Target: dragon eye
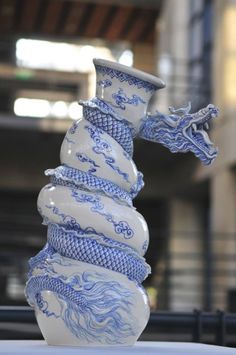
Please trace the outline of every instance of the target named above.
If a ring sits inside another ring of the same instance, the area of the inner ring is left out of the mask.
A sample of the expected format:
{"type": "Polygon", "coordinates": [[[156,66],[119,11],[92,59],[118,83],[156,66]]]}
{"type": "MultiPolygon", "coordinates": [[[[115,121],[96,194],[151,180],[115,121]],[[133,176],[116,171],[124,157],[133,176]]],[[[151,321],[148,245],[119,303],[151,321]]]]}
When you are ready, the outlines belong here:
{"type": "Polygon", "coordinates": [[[215,106],[212,104],[210,104],[206,107],[211,110],[215,110],[215,106]]]}

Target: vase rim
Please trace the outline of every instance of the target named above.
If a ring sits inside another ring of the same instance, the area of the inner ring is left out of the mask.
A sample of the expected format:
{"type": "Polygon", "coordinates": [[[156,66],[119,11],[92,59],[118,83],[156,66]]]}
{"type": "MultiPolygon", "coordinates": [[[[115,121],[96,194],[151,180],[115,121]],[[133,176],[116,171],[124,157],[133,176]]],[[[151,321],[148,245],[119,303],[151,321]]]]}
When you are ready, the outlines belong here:
{"type": "Polygon", "coordinates": [[[155,86],[157,90],[165,87],[165,83],[161,79],[156,76],[153,75],[134,68],[133,67],[129,67],[125,65],[112,61],[104,59],[98,58],[94,58],[93,62],[96,68],[96,65],[98,65],[116,70],[124,73],[137,78],[145,82],[147,82],[155,86]]]}

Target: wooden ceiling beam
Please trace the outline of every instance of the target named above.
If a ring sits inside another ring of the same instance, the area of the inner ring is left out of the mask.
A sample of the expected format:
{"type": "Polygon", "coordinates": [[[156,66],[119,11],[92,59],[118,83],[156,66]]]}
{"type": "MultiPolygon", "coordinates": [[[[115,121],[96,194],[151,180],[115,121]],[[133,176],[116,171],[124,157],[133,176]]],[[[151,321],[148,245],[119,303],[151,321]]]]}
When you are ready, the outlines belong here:
{"type": "Polygon", "coordinates": [[[11,30],[13,26],[15,9],[15,2],[11,0],[3,0],[1,1],[0,14],[0,31],[4,33],[9,33],[11,30]]]}
{"type": "Polygon", "coordinates": [[[141,42],[145,42],[149,43],[154,42],[154,41],[156,34],[156,26],[157,20],[159,16],[159,10],[154,13],[150,14],[150,18],[149,19],[146,23],[146,25],[143,30],[144,31],[140,33],[138,40],[141,42]]]}
{"type": "Polygon", "coordinates": [[[113,20],[115,16],[119,6],[113,5],[111,6],[110,6],[109,10],[106,15],[106,17],[105,17],[101,28],[98,35],[99,35],[100,38],[105,38],[106,33],[107,29],[113,22],[113,20]]]}
{"type": "Polygon", "coordinates": [[[154,12],[152,11],[154,10],[146,10],[142,9],[139,14],[139,16],[137,16],[133,24],[133,25],[128,32],[126,36],[127,40],[133,42],[137,41],[140,35],[143,31],[145,27],[148,22],[150,17],[150,13],[154,12]]]}
{"type": "Polygon", "coordinates": [[[90,3],[106,5],[110,5],[127,6],[132,6],[142,8],[150,8],[152,9],[159,8],[163,0],[111,0],[113,1],[109,0],[64,0],[67,1],[78,2],[87,4],[90,3]]]}
{"type": "Polygon", "coordinates": [[[132,28],[134,24],[137,20],[137,17],[138,19],[142,10],[139,8],[134,8],[134,9],[130,14],[130,15],[126,21],[126,24],[124,24],[122,31],[120,34],[120,39],[127,40],[128,40],[127,35],[129,33],[132,28]]]}
{"type": "Polygon", "coordinates": [[[49,5],[49,1],[47,0],[40,0],[40,3],[38,8],[37,15],[35,19],[34,27],[32,31],[34,33],[42,32],[41,31],[45,14],[49,5]]]}
{"type": "Polygon", "coordinates": [[[22,15],[20,19],[19,26],[18,30],[22,33],[24,33],[28,34],[32,32],[33,32],[34,24],[36,20],[37,15],[40,3],[40,0],[33,0],[35,1],[29,0],[25,0],[24,4],[24,8],[22,5],[22,15]]]}
{"type": "MultiPolygon", "coordinates": [[[[65,4],[61,1],[55,0],[48,0],[48,6],[46,10],[46,12],[42,21],[42,32],[48,34],[53,34],[56,28],[58,22],[62,13],[63,5],[65,4]]],[[[68,1],[67,4],[70,4],[68,1]]]]}
{"type": "Polygon", "coordinates": [[[89,21],[85,30],[84,35],[86,37],[94,38],[98,38],[103,24],[106,17],[110,9],[110,6],[108,5],[104,5],[100,4],[102,5],[96,5],[96,6],[93,11],[93,12],[90,17],[89,21]]]}
{"type": "Polygon", "coordinates": [[[72,6],[72,2],[65,2],[64,0],[60,16],[57,22],[56,28],[55,30],[56,34],[62,33],[63,34],[66,22],[72,6]]]}
{"type": "Polygon", "coordinates": [[[105,34],[106,39],[109,40],[118,40],[120,39],[120,35],[124,27],[127,23],[129,18],[130,18],[131,14],[134,10],[134,7],[130,6],[123,6],[119,8],[118,8],[116,13],[105,34]]]}
{"type": "Polygon", "coordinates": [[[12,30],[16,31],[17,30],[19,29],[19,25],[24,12],[25,0],[19,1],[21,0],[16,0],[14,3],[14,13],[12,26],[12,30]]]}
{"type": "Polygon", "coordinates": [[[77,32],[78,27],[78,23],[80,23],[83,16],[87,7],[88,6],[84,3],[77,2],[73,2],[64,25],[63,34],[63,35],[68,36],[75,36],[77,32]]]}
{"type": "Polygon", "coordinates": [[[151,41],[154,36],[151,32],[155,32],[155,23],[156,19],[159,15],[162,0],[155,0],[155,7],[152,9],[143,7],[152,2],[147,0],[143,1],[121,0],[117,1],[97,0],[0,0],[0,32],[11,35],[22,36],[48,37],[61,39],[90,38],[102,39],[110,41],[114,41],[125,40],[133,42],[142,42],[151,41]]]}
{"type": "Polygon", "coordinates": [[[92,14],[94,10],[96,5],[94,4],[87,4],[83,16],[81,17],[79,23],[78,21],[77,31],[76,35],[80,37],[84,36],[85,31],[85,27],[86,28],[91,15],[92,14]]]}
{"type": "Polygon", "coordinates": [[[156,38],[156,34],[154,30],[151,30],[147,35],[145,38],[145,40],[143,40],[143,42],[152,44],[153,43],[155,42],[156,38]]]}

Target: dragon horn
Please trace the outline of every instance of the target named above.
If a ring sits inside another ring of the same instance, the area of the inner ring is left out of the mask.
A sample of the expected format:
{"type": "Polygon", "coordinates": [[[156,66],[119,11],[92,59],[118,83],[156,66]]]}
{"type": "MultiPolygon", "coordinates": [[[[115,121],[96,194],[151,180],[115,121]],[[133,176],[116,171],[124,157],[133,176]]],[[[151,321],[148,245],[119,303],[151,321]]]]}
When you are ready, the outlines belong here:
{"type": "Polygon", "coordinates": [[[189,101],[187,106],[182,108],[176,109],[173,107],[169,107],[169,109],[170,113],[179,115],[188,114],[190,112],[191,108],[191,102],[189,101]]]}

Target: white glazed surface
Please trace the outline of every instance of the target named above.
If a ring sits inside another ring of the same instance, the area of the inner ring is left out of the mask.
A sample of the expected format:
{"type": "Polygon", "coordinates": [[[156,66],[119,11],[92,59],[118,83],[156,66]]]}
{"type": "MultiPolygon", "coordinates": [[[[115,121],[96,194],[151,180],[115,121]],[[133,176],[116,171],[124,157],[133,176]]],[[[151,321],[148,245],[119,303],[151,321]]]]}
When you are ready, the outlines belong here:
{"type": "MultiPolygon", "coordinates": [[[[48,264],[53,272],[49,270],[48,274],[57,275],[62,275],[66,278],[67,282],[77,275],[83,275],[84,273],[91,275],[89,279],[91,282],[94,278],[100,283],[107,284],[109,289],[112,287],[109,285],[120,285],[124,292],[127,292],[127,297],[125,298],[116,294],[115,287],[113,296],[118,296],[114,302],[121,302],[119,310],[119,313],[122,318],[122,322],[126,325],[128,335],[128,325],[134,330],[132,335],[119,339],[120,345],[133,345],[147,323],[150,314],[147,296],[143,289],[130,280],[125,276],[119,273],[100,267],[62,257],[57,254],[54,259],[48,260],[48,264]],[[129,312],[122,311],[122,302],[129,303],[129,312]]],[[[104,336],[98,330],[104,326],[103,322],[96,322],[97,331],[94,330],[94,335],[97,332],[97,341],[95,340],[91,343],[74,335],[68,328],[69,319],[66,323],[63,320],[67,306],[65,301],[58,299],[57,295],[50,291],[43,291],[42,296],[47,305],[47,311],[55,315],[48,316],[40,311],[36,307],[36,317],[40,328],[46,341],[50,345],[91,346],[103,346],[107,344],[107,340],[101,338],[104,336]]],[[[34,276],[42,274],[42,270],[36,268],[33,273],[34,276]]],[[[93,307],[96,308],[96,295],[95,293],[93,307]]],[[[74,289],[80,290],[81,287],[79,283],[74,289]]],[[[107,308],[111,307],[111,315],[112,313],[113,305],[115,310],[115,303],[107,308]]],[[[81,311],[81,318],[84,311],[81,311]]],[[[112,320],[109,316],[107,320],[112,320]]],[[[111,322],[111,331],[113,326],[111,322]]],[[[119,331],[117,328],[117,337],[119,331]]],[[[116,334],[115,328],[113,333],[116,334]]],[[[108,344],[111,345],[119,345],[117,344],[108,344]]]]}
{"type": "Polygon", "coordinates": [[[146,116],[148,104],[153,94],[157,89],[161,89],[165,86],[164,82],[160,79],[144,72],[113,62],[101,59],[94,59],[95,65],[98,65],[113,69],[121,72],[122,76],[122,80],[114,76],[109,75],[98,71],[97,74],[96,97],[97,97],[111,105],[116,112],[131,123],[137,132],[138,132],[142,119],[146,116]],[[129,75],[133,77],[154,85],[156,87],[152,91],[148,91],[144,88],[133,85],[130,85],[130,82],[123,79],[125,75],[129,75]],[[125,104],[122,108],[113,96],[119,93],[123,96],[125,104]],[[100,84],[105,80],[109,80],[112,84],[106,87],[106,86],[100,84]]]}
{"type": "Polygon", "coordinates": [[[90,134],[87,128],[97,132],[97,128],[87,121],[86,120],[76,121],[74,125],[75,129],[68,131],[62,145],[60,157],[61,159],[61,163],[80,170],[87,172],[91,169],[95,169],[94,175],[111,181],[125,190],[129,192],[131,188],[137,181],[137,169],[132,159],[126,154],[121,146],[110,136],[104,132],[99,133],[100,140],[95,143],[90,134]],[[85,157],[85,161],[81,161],[80,157],[85,157]]]}
{"type": "MultiPolygon", "coordinates": [[[[160,80],[148,75],[126,68],[122,77],[114,71],[115,77],[103,74],[103,70],[97,72],[97,100],[89,101],[84,112],[85,118],[74,123],[67,133],[63,142],[60,155],[62,166],[50,171],[51,182],[41,190],[38,199],[38,209],[48,227],[48,241],[44,249],[30,260],[30,271],[26,291],[28,302],[35,308],[37,320],[44,337],[49,345],[87,346],[125,346],[134,344],[147,324],[150,312],[146,293],[140,283],[147,277],[149,270],[142,257],[147,250],[149,239],[147,224],[141,214],[132,207],[132,199],[144,184],[131,157],[133,148],[132,138],[146,113],[148,102],[154,91],[164,85],[160,80]],[[113,105],[107,107],[106,103],[113,105]],[[133,122],[131,126],[127,121],[133,122]]],[[[114,64],[114,69],[121,70],[126,67],[114,64]]],[[[100,65],[105,65],[107,61],[95,61],[100,65]]],[[[114,63],[108,62],[109,70],[114,63]]]]}
{"type": "Polygon", "coordinates": [[[53,223],[64,224],[63,220],[64,216],[75,218],[77,223],[84,229],[89,226],[95,229],[97,233],[101,233],[117,241],[125,243],[135,249],[140,255],[144,255],[149,241],[148,227],[142,215],[133,208],[127,207],[119,204],[112,199],[98,194],[86,192],[82,190],[74,190],[68,187],[62,186],[56,186],[49,184],[44,187],[40,192],[38,199],[38,206],[41,214],[53,223]],[[117,232],[116,225],[120,222],[124,222],[127,224],[127,228],[121,233],[120,228],[117,232]],[[112,222],[107,220],[108,215],[112,216],[112,222]],[[128,231],[133,231],[131,236],[128,231]],[[95,202],[85,202],[89,200],[95,202]],[[95,209],[97,205],[99,209],[95,209]]]}
{"type": "Polygon", "coordinates": [[[138,134],[142,138],[161,143],[173,152],[190,150],[206,164],[210,163],[216,156],[205,130],[194,129],[196,135],[194,143],[192,122],[198,122],[202,127],[205,120],[216,116],[218,111],[212,104],[195,114],[189,114],[190,107],[170,110],[173,115],[165,116],[157,114],[147,117],[146,112],[150,98],[155,91],[165,85],[161,80],[148,74],[106,60],[94,60],[97,78],[96,98],[83,103],[85,120],[76,121],[68,131],[61,148],[61,161],[63,166],[49,172],[52,184],[45,186],[39,194],[38,207],[45,223],[49,225],[48,242],[43,250],[30,260],[29,280],[26,287],[26,294],[29,302],[35,309],[38,323],[47,342],[51,345],[90,346],[125,346],[134,344],[148,322],[149,308],[146,294],[140,285],[150,271],[142,257],[148,247],[148,230],[145,220],[132,206],[132,199],[142,187],[142,175],[138,173],[134,163],[130,157],[133,151],[132,139],[138,134]],[[210,145],[203,155],[203,147],[210,145]],[[204,138],[204,145],[198,142],[204,138]]]}

